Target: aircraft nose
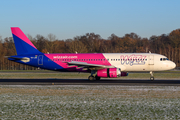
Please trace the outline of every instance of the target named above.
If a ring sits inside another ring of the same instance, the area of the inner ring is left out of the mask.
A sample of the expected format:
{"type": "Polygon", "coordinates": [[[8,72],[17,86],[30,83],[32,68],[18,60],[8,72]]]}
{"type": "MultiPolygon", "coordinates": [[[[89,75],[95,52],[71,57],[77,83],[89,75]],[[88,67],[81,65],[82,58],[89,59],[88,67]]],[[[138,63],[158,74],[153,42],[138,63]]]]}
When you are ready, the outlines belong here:
{"type": "Polygon", "coordinates": [[[176,66],[176,65],[173,61],[171,65],[171,66],[173,70],[176,66]]]}

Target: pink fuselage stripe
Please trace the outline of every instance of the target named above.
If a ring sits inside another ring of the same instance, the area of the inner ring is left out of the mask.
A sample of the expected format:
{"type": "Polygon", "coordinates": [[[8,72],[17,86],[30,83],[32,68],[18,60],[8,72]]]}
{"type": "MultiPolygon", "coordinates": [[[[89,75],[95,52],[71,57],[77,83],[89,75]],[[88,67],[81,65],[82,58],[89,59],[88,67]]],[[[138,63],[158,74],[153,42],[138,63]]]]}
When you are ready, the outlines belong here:
{"type": "Polygon", "coordinates": [[[33,47],[37,49],[27,37],[21,30],[21,29],[17,27],[13,27],[11,28],[12,34],[13,34],[18,37],[22,40],[27,43],[33,47]]]}
{"type": "MultiPolygon", "coordinates": [[[[66,54],[68,53],[64,54],[45,54],[45,56],[52,60],[54,59],[54,62],[59,65],[66,69],[69,68],[67,69],[72,68],[67,66],[69,66],[66,62],[70,62],[70,58],[72,61],[76,60],[78,62],[85,62],[89,64],[105,65],[110,66],[111,64],[107,60],[102,53],[81,53],[77,54],[71,53],[66,54]],[[65,60],[66,58],[66,61],[65,60]]],[[[73,66],[71,67],[73,68],[73,66]]]]}

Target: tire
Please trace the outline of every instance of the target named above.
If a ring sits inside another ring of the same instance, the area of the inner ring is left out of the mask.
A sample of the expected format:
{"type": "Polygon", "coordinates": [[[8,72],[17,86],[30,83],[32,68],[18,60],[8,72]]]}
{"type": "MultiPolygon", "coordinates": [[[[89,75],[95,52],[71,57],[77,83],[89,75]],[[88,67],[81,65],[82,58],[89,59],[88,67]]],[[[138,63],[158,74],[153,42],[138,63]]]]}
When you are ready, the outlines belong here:
{"type": "Polygon", "coordinates": [[[93,81],[95,80],[95,77],[94,76],[90,76],[89,75],[88,80],[93,81]]]}
{"type": "Polygon", "coordinates": [[[150,77],[150,80],[153,81],[154,81],[154,77],[150,77]]]}
{"type": "Polygon", "coordinates": [[[96,74],[95,78],[96,80],[100,80],[100,76],[99,78],[96,74]]]}

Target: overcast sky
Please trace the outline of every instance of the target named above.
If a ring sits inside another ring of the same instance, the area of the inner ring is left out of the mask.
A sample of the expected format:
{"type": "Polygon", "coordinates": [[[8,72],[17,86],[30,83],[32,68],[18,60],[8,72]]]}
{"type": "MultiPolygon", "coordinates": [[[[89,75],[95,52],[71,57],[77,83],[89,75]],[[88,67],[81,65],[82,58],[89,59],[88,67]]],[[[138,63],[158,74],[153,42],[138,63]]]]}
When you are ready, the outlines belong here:
{"type": "Polygon", "coordinates": [[[29,34],[34,37],[38,34],[42,35],[45,37],[50,33],[54,34],[59,40],[71,38],[93,32],[100,35],[102,38],[106,39],[112,34],[122,37],[127,33],[133,32],[137,34],[141,37],[145,37],[149,38],[150,36],[155,35],[167,34],[176,29],[180,29],[180,0],[1,0],[0,5],[0,35],[3,38],[7,37],[11,37],[10,27],[20,27],[25,34],[29,34]]]}

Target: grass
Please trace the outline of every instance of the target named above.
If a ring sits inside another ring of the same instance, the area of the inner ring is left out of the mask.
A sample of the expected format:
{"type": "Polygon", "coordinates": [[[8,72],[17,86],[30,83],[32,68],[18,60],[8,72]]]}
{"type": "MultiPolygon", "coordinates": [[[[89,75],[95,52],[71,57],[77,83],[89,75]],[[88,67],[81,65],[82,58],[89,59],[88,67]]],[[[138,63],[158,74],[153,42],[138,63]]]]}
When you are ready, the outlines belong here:
{"type": "Polygon", "coordinates": [[[3,119],[66,119],[74,119],[78,120],[83,119],[92,119],[106,120],[113,119],[117,120],[120,119],[180,119],[180,113],[179,115],[180,107],[180,87],[176,86],[159,86],[161,87],[153,86],[88,86],[78,85],[70,86],[66,85],[50,86],[15,86],[11,85],[9,86],[0,86],[0,118],[3,119]]]}

